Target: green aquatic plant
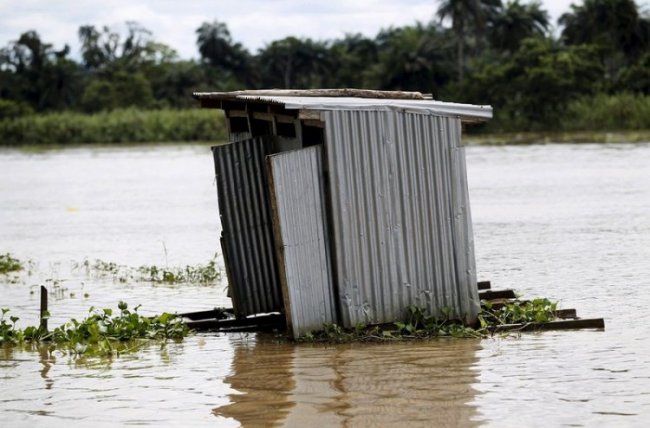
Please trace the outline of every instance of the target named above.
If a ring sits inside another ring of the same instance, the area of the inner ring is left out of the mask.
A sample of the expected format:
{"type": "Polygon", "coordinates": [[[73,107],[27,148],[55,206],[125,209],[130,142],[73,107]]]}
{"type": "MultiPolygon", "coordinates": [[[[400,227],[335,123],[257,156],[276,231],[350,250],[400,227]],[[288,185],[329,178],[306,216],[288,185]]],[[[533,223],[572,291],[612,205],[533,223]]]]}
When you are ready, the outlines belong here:
{"type": "Polygon", "coordinates": [[[406,307],[404,320],[389,324],[369,325],[359,323],[352,329],[346,329],[336,324],[324,324],[322,330],[308,333],[298,338],[298,342],[332,342],[336,343],[357,342],[380,342],[448,337],[463,338],[476,338],[488,335],[488,331],[484,329],[476,329],[464,325],[461,321],[451,318],[451,308],[442,308],[442,317],[437,317],[427,314],[426,309],[413,305],[406,307]]]}
{"type": "Polygon", "coordinates": [[[0,274],[6,274],[12,272],[17,272],[22,270],[24,266],[22,262],[18,259],[13,257],[9,252],[4,254],[0,254],[0,274]]]}
{"type": "Polygon", "coordinates": [[[135,268],[111,262],[104,261],[97,259],[91,262],[87,259],[80,263],[77,263],[72,267],[77,270],[81,270],[85,271],[86,275],[102,278],[111,277],[115,280],[124,283],[131,281],[142,282],[149,282],[167,284],[195,283],[202,284],[208,284],[213,283],[221,278],[222,274],[221,269],[217,266],[216,256],[205,265],[200,264],[195,266],[187,265],[183,267],[163,267],[155,265],[145,265],[135,268]]]}
{"type": "Polygon", "coordinates": [[[522,301],[516,300],[496,306],[487,301],[482,301],[482,309],[479,315],[479,321],[482,328],[493,326],[513,324],[543,323],[552,321],[556,318],[557,302],[552,302],[548,299],[544,298],[539,298],[528,301],[522,301]]]}
{"type": "Polygon", "coordinates": [[[189,266],[174,268],[164,268],[153,265],[145,265],[138,268],[137,272],[141,274],[141,279],[157,283],[165,283],[169,284],[184,283],[195,283],[206,284],[211,283],[221,278],[221,271],[218,267],[215,259],[209,261],[206,265],[189,266]]]}
{"type": "Polygon", "coordinates": [[[329,342],[333,343],[364,342],[372,341],[376,342],[423,339],[451,337],[456,338],[480,338],[489,337],[500,325],[542,323],[553,321],[556,317],[557,303],[544,298],[527,301],[516,300],[497,306],[483,300],[477,326],[466,326],[460,320],[452,318],[452,309],[447,307],[441,310],[443,317],[430,316],[424,308],[412,304],[406,308],[404,320],[395,322],[391,324],[367,325],[360,323],[350,330],[335,324],[324,324],[322,330],[310,332],[298,338],[298,342],[329,342]]]}
{"type": "MultiPolygon", "coordinates": [[[[5,318],[10,309],[3,308],[0,317],[0,344],[15,344],[47,342],[53,344],[56,350],[67,352],[73,355],[113,355],[138,349],[142,344],[152,340],[181,339],[187,336],[190,330],[177,315],[166,313],[154,316],[145,316],[138,314],[139,305],[130,311],[126,302],[119,302],[118,306],[119,312],[113,316],[113,310],[109,308],[102,309],[90,308],[88,317],[80,321],[73,319],[50,331],[44,329],[40,327],[29,326],[23,329],[17,328],[16,323],[20,318],[11,316],[8,323],[5,318]]],[[[44,318],[50,317],[46,312],[44,318]]]]}

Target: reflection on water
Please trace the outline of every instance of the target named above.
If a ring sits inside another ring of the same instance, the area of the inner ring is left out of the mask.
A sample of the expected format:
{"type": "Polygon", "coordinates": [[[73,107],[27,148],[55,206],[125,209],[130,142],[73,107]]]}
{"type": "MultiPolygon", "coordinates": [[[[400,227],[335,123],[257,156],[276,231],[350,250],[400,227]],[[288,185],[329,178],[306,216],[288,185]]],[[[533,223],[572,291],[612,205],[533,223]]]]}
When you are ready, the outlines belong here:
{"type": "Polygon", "coordinates": [[[214,409],[214,414],[219,417],[233,418],[245,425],[272,425],[283,421],[288,413],[290,408],[296,404],[289,400],[289,394],[295,387],[295,382],[292,376],[293,345],[288,344],[264,344],[267,346],[259,346],[253,341],[235,345],[234,354],[231,366],[231,373],[224,380],[235,392],[229,395],[231,403],[214,409]]]}
{"type": "MultiPolygon", "coordinates": [[[[0,347],[0,426],[88,427],[136,425],[183,426],[379,426],[394,425],[527,427],[534,426],[646,426],[650,413],[650,183],[650,144],[622,145],[561,145],[517,147],[472,147],[466,150],[479,276],[501,288],[512,287],[527,295],[560,299],[562,308],[577,308],[579,316],[604,316],[608,328],[603,332],[549,332],[504,339],[434,341],[421,343],[321,346],[278,344],[265,337],[203,334],[190,337],[182,343],[150,344],[137,353],[110,359],[75,360],[41,346],[34,349],[0,347]]],[[[158,147],[83,148],[32,154],[0,149],[0,251],[35,260],[38,272],[23,282],[0,281],[0,304],[29,324],[38,323],[38,285],[51,278],[50,325],[85,316],[90,306],[115,308],[118,299],[142,305],[141,313],[200,310],[229,303],[222,287],[165,286],[76,277],[64,269],[73,261],[98,258],[132,266],[206,263],[218,247],[218,217],[211,156],[207,146],[166,146],[158,147]]]]}
{"type": "Polygon", "coordinates": [[[246,346],[236,346],[232,366],[232,372],[225,380],[235,391],[230,397],[231,403],[214,409],[215,416],[237,419],[243,426],[266,426],[275,425],[300,426],[403,426],[406,420],[410,426],[473,426],[477,411],[471,403],[476,393],[472,386],[477,376],[474,366],[477,361],[476,352],[481,346],[478,340],[435,340],[418,343],[368,344],[339,345],[335,346],[250,343],[246,346]]]}

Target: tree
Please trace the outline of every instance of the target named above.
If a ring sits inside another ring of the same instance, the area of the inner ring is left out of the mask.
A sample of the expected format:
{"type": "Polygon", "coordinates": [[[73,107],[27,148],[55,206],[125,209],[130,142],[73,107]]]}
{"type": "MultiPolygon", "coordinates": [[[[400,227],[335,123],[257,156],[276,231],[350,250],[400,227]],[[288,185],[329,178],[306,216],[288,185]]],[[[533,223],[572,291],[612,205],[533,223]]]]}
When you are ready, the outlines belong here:
{"type": "Polygon", "coordinates": [[[308,88],[323,87],[329,75],[334,72],[330,59],[328,46],[326,42],[315,41],[311,39],[299,39],[292,36],[270,43],[258,52],[258,59],[262,72],[262,84],[271,87],[294,88],[308,88]]]}
{"type": "Polygon", "coordinates": [[[446,19],[451,19],[452,23],[452,30],[455,35],[457,47],[457,67],[458,79],[461,83],[464,77],[465,57],[465,43],[466,33],[472,28],[480,40],[485,27],[487,17],[492,16],[501,4],[500,0],[441,0],[436,14],[442,23],[446,19]]]}
{"type": "Polygon", "coordinates": [[[419,23],[417,25],[381,31],[377,37],[377,46],[379,54],[378,62],[374,68],[375,80],[375,86],[386,90],[409,90],[433,92],[438,92],[441,86],[450,80],[453,67],[452,54],[453,48],[441,27],[431,24],[426,26],[419,23]]]}
{"type": "Polygon", "coordinates": [[[506,4],[493,19],[490,26],[489,40],[494,48],[511,53],[517,50],[524,39],[537,36],[543,36],[547,33],[549,26],[549,16],[547,11],[543,9],[539,1],[523,4],[518,0],[515,0],[506,2],[506,4]]]}
{"type": "Polygon", "coordinates": [[[518,50],[503,62],[486,64],[473,75],[466,90],[472,94],[472,102],[489,101],[505,122],[500,124],[504,129],[550,130],[559,123],[563,112],[570,101],[580,96],[593,94],[602,89],[602,66],[598,57],[598,49],[592,46],[583,45],[567,47],[560,46],[549,39],[539,38],[530,38],[524,40],[518,50]]]}
{"type": "Polygon", "coordinates": [[[233,41],[226,24],[215,20],[211,23],[205,22],[196,30],[197,38],[197,46],[203,63],[216,67],[222,75],[222,80],[233,80],[240,83],[244,86],[255,86],[255,76],[253,70],[251,55],[241,44],[233,41]]]}
{"type": "Polygon", "coordinates": [[[79,71],[77,65],[72,61],[68,59],[69,49],[67,45],[61,50],[54,50],[51,44],[43,42],[37,32],[29,31],[20,35],[19,39],[10,43],[6,48],[0,49],[0,69],[3,77],[0,81],[0,95],[9,99],[26,102],[35,110],[42,110],[66,108],[74,103],[79,92],[79,71]]]}
{"type": "Polygon", "coordinates": [[[326,86],[333,87],[366,88],[372,88],[370,66],[378,62],[378,47],[376,41],[359,34],[346,34],[344,38],[335,40],[331,44],[328,55],[332,68],[337,71],[328,75],[326,81],[326,86]]]}
{"type": "Polygon", "coordinates": [[[567,45],[588,44],[596,44],[600,45],[609,51],[621,51],[629,58],[634,57],[648,48],[647,20],[640,18],[635,0],[584,0],[582,5],[571,4],[571,11],[562,15],[559,20],[559,24],[563,26],[562,39],[567,45]]]}

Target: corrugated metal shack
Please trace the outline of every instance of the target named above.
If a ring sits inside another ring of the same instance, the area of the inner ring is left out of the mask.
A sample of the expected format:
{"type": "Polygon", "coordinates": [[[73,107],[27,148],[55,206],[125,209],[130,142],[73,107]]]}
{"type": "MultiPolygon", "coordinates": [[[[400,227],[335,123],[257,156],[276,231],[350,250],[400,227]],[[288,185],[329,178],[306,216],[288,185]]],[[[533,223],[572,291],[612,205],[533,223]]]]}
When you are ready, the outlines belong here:
{"type": "Polygon", "coordinates": [[[413,304],[427,309],[429,313],[441,315],[444,308],[451,308],[454,317],[473,324],[479,311],[472,229],[461,128],[462,122],[486,121],[493,115],[491,107],[439,102],[416,92],[399,92],[327,89],[298,91],[286,90],[243,91],[224,93],[194,93],[202,107],[224,109],[230,138],[228,144],[213,147],[222,230],[221,239],[234,309],[238,317],[277,311],[285,312],[289,331],[296,337],[330,322],[353,328],[358,323],[387,323],[403,318],[406,307],[413,304]]]}

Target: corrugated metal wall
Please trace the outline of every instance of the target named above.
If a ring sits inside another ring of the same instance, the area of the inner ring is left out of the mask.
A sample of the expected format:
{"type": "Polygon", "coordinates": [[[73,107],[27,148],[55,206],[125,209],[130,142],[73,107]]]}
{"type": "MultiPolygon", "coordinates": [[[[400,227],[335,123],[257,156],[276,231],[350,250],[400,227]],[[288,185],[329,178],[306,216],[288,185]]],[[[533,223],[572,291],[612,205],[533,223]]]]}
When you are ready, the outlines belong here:
{"type": "Polygon", "coordinates": [[[389,322],[403,318],[406,306],[413,304],[426,308],[430,313],[440,315],[443,307],[451,307],[455,316],[471,322],[476,318],[479,306],[475,277],[475,268],[463,150],[460,146],[460,119],[396,111],[328,111],[323,113],[326,129],[326,144],[329,169],[335,263],[342,322],[348,328],[359,322],[389,322]]]}
{"type": "Polygon", "coordinates": [[[276,244],[278,251],[279,268],[288,326],[294,338],[313,330],[320,330],[324,323],[337,323],[332,277],[323,186],[323,175],[321,147],[315,146],[308,148],[273,155],[268,158],[268,164],[271,177],[271,194],[274,217],[276,244]]]}
{"type": "Polygon", "coordinates": [[[241,316],[282,310],[282,298],[274,249],[271,214],[268,186],[265,170],[265,151],[268,146],[263,138],[256,138],[213,147],[220,216],[221,216],[223,250],[227,257],[230,292],[236,314],[241,316]]]}

